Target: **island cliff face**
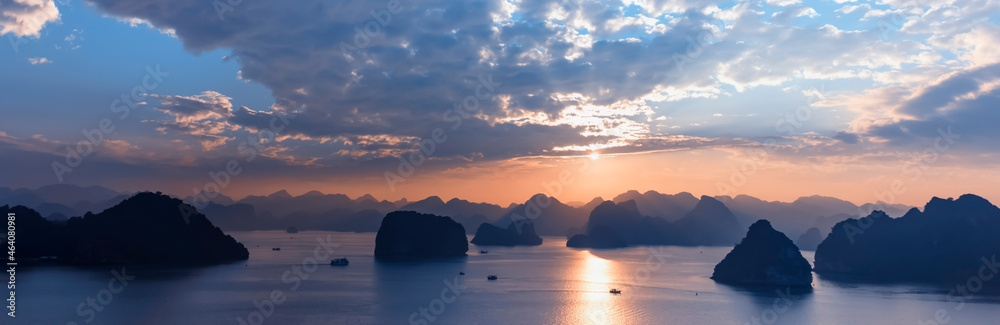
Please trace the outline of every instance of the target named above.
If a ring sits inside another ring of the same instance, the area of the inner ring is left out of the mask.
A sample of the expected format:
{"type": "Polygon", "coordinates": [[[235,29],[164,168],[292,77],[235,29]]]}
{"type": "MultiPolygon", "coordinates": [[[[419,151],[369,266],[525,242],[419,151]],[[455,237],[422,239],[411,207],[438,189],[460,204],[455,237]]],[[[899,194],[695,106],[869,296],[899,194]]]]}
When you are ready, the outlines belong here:
{"type": "Polygon", "coordinates": [[[811,287],[812,277],[810,265],[792,241],[782,233],[773,229],[770,223],[765,220],[759,220],[750,227],[745,238],[716,266],[711,278],[720,283],[747,286],[767,286],[798,287],[807,288],[811,287]]]}
{"type": "Polygon", "coordinates": [[[384,217],[376,236],[375,257],[383,259],[414,259],[465,256],[468,250],[468,243],[463,226],[450,218],[410,211],[396,211],[388,214],[384,217]]]}
{"type": "Polygon", "coordinates": [[[16,212],[21,238],[32,238],[25,249],[18,251],[19,257],[29,259],[44,257],[55,257],[58,263],[80,265],[165,263],[174,264],[212,264],[247,259],[250,255],[245,247],[210,223],[206,217],[178,199],[157,193],[144,192],[127,199],[115,206],[97,214],[87,213],[82,217],[72,217],[64,224],[54,224],[40,217],[35,211],[22,207],[0,207],[0,212],[16,212]]]}
{"type": "MultiPolygon", "coordinates": [[[[821,275],[844,276],[871,281],[910,281],[941,284],[951,286],[964,283],[983,268],[995,270],[999,265],[995,262],[1000,243],[1000,209],[983,198],[968,193],[956,199],[933,198],[926,205],[923,212],[914,208],[901,217],[894,220],[879,210],[862,219],[848,219],[837,224],[829,235],[818,247],[815,257],[816,272],[821,275]]],[[[1000,287],[992,281],[986,281],[983,288],[995,291],[1000,287]]]]}
{"type": "Polygon", "coordinates": [[[516,246],[520,245],[527,246],[534,246],[541,245],[544,240],[535,233],[534,224],[529,221],[523,220],[519,222],[513,222],[505,229],[496,226],[488,223],[482,223],[477,230],[475,236],[471,242],[473,244],[483,246],[516,246]]]}

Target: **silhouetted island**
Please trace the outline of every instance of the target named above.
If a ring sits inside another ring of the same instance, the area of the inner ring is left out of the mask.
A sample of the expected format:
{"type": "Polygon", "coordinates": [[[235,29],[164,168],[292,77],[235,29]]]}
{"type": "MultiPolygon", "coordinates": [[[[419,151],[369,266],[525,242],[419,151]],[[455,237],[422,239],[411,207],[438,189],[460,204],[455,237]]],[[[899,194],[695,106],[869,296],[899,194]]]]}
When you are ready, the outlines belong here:
{"type": "Polygon", "coordinates": [[[662,218],[641,215],[634,200],[617,203],[606,201],[594,208],[588,221],[585,234],[572,236],[566,245],[570,247],[608,248],[623,247],[633,245],[719,246],[734,245],[741,237],[744,229],[733,214],[724,204],[712,197],[702,196],[693,209],[675,222],[669,222],[662,218]]]}
{"type": "MultiPolygon", "coordinates": [[[[893,219],[879,210],[862,219],[848,219],[837,224],[830,235],[819,245],[815,255],[815,270],[819,275],[868,281],[899,281],[933,283],[953,287],[984,276],[983,270],[997,270],[996,256],[1000,247],[1000,209],[983,198],[969,193],[956,199],[932,198],[925,206],[923,212],[913,208],[900,218],[893,219]]],[[[1000,287],[995,281],[982,281],[984,290],[997,291],[1000,287]]]]}
{"type": "Polygon", "coordinates": [[[614,230],[604,226],[597,226],[591,229],[592,234],[580,234],[572,236],[567,242],[567,247],[580,248],[596,248],[603,249],[628,247],[628,245],[614,230]]]}
{"type": "Polygon", "coordinates": [[[586,228],[586,233],[573,236],[567,241],[567,247],[586,248],[616,248],[627,247],[629,243],[625,238],[635,232],[640,225],[641,216],[633,199],[625,202],[617,203],[610,201],[604,201],[591,211],[586,228]]]}
{"type": "Polygon", "coordinates": [[[796,243],[799,249],[804,250],[811,251],[815,251],[823,239],[821,232],[818,228],[813,227],[809,229],[799,237],[796,243]]]}
{"type": "Polygon", "coordinates": [[[812,279],[811,266],[791,240],[781,232],[774,230],[768,220],[759,220],[749,227],[746,237],[717,265],[711,278],[717,282],[734,285],[751,286],[773,286],[811,288],[812,279]]]}
{"type": "Polygon", "coordinates": [[[496,226],[488,223],[482,223],[477,230],[475,235],[471,243],[476,245],[485,246],[534,246],[541,245],[543,241],[535,232],[534,225],[531,221],[521,220],[517,222],[513,222],[505,229],[496,226]]]}
{"type": "Polygon", "coordinates": [[[584,204],[578,207],[574,207],[563,203],[556,198],[543,194],[536,194],[523,203],[512,206],[495,224],[502,226],[516,221],[521,223],[526,219],[531,221],[537,234],[545,236],[564,236],[579,233],[583,228],[590,213],[596,205],[604,200],[599,200],[592,205],[584,204]]]}
{"type": "Polygon", "coordinates": [[[375,257],[383,259],[415,259],[441,257],[465,256],[468,250],[468,242],[464,227],[450,218],[429,214],[424,214],[412,211],[397,211],[386,214],[376,235],[375,257]]]}
{"type": "Polygon", "coordinates": [[[45,257],[54,258],[58,263],[78,265],[166,263],[173,264],[211,264],[248,259],[248,250],[241,244],[210,223],[207,218],[179,200],[159,193],[144,192],[137,194],[98,214],[87,213],[82,217],[74,217],[61,224],[55,224],[41,217],[36,211],[23,207],[0,207],[0,213],[13,212],[17,215],[18,235],[18,257],[29,261],[45,257]]]}
{"type": "Polygon", "coordinates": [[[662,244],[686,246],[727,246],[735,244],[743,236],[745,227],[740,224],[738,220],[728,207],[720,201],[712,197],[702,196],[693,210],[689,212],[682,218],[670,224],[665,232],[667,236],[663,238],[662,244]]]}

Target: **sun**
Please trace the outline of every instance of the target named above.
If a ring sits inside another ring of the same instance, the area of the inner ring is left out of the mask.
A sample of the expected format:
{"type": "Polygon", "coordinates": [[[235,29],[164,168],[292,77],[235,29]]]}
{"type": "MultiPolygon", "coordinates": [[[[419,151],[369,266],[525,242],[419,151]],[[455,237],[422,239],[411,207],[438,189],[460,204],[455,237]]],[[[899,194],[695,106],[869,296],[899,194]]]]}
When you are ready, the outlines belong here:
{"type": "Polygon", "coordinates": [[[600,157],[600,155],[596,152],[594,152],[589,155],[590,159],[595,160],[599,159],[600,157]]]}

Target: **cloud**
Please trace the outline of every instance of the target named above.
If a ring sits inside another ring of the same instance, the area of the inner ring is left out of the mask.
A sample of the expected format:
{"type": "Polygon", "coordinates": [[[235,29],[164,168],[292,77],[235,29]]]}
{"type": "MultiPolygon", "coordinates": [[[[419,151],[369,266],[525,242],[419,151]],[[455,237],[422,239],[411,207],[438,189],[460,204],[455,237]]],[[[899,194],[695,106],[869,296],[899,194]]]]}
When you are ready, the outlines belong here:
{"type": "Polygon", "coordinates": [[[858,5],[846,5],[834,11],[846,14],[850,14],[856,11],[863,13],[867,12],[867,11],[871,10],[871,5],[866,3],[858,5]]]}
{"type": "Polygon", "coordinates": [[[199,95],[191,96],[177,96],[151,95],[151,97],[160,101],[160,105],[156,109],[165,112],[174,119],[170,121],[164,121],[150,120],[145,122],[156,124],[156,130],[162,133],[171,133],[192,136],[198,139],[204,151],[210,151],[221,147],[233,138],[230,132],[240,130],[239,126],[230,123],[226,120],[234,115],[231,98],[214,91],[206,91],[199,95]]]}
{"type": "Polygon", "coordinates": [[[39,37],[42,29],[47,23],[59,21],[60,16],[59,12],[55,4],[54,0],[0,0],[0,35],[11,34],[20,37],[28,36],[39,37]]]}
{"type": "MultiPolygon", "coordinates": [[[[957,76],[972,68],[996,62],[990,44],[998,44],[993,24],[962,23],[953,10],[937,4],[929,9],[907,8],[895,3],[809,7],[795,0],[738,3],[721,7],[711,1],[588,1],[584,2],[451,0],[403,1],[398,11],[389,12],[383,0],[336,2],[309,0],[290,5],[276,0],[246,1],[222,12],[197,0],[92,0],[97,9],[120,20],[172,31],[187,51],[198,54],[218,49],[231,50],[227,59],[239,63],[239,79],[260,83],[271,90],[276,103],[264,108],[233,107],[230,97],[212,91],[192,96],[157,96],[168,120],[152,121],[160,131],[193,138],[206,151],[233,152],[247,134],[267,129],[275,118],[294,116],[268,152],[277,162],[322,166],[391,164],[398,156],[418,150],[417,144],[439,128],[447,131],[449,140],[436,148],[433,163],[507,159],[524,156],[563,156],[591,150],[624,153],[730,146],[753,146],[758,141],[732,136],[713,138],[696,134],[660,134],[656,130],[687,131],[678,126],[711,123],[714,129],[773,129],[773,119],[703,119],[706,115],[747,116],[736,111],[673,110],[695,100],[734,98],[741,110],[762,101],[748,96],[753,88],[785,88],[822,81],[839,88],[823,106],[823,126],[816,135],[796,139],[791,155],[856,154],[851,144],[898,143],[925,122],[959,117],[951,109],[971,109],[971,96],[988,103],[992,89],[971,89],[966,84],[988,79],[957,80],[937,91],[925,86],[939,76],[957,76]],[[907,37],[884,38],[880,31],[816,18],[863,12],[872,17],[898,12],[908,14],[898,29],[907,37]],[[749,121],[769,125],[731,127],[749,121]],[[661,125],[666,114],[673,126],[661,125]],[[459,116],[455,108],[471,107],[459,116]],[[484,93],[484,78],[492,87],[484,93]]],[[[954,5],[993,10],[993,6],[971,1],[954,5]]],[[[761,116],[783,108],[766,107],[761,116]]]]}
{"type": "Polygon", "coordinates": [[[791,20],[795,18],[802,17],[807,17],[811,18],[818,17],[819,13],[814,9],[810,7],[804,6],[797,6],[781,12],[777,12],[773,14],[771,19],[775,22],[786,23],[791,20]]]}
{"type": "Polygon", "coordinates": [[[28,60],[31,65],[35,65],[52,63],[53,62],[44,57],[31,57],[33,58],[28,58],[28,60]]]}
{"type": "Polygon", "coordinates": [[[832,138],[840,141],[846,144],[858,144],[860,139],[858,135],[847,132],[842,131],[838,131],[832,138]]]}
{"type": "Polygon", "coordinates": [[[800,4],[802,2],[799,0],[766,0],[766,3],[770,5],[779,6],[788,6],[800,4]]]}
{"type": "Polygon", "coordinates": [[[1000,131],[995,124],[1000,118],[1000,111],[995,109],[1000,100],[1000,63],[995,64],[944,77],[939,82],[922,88],[893,109],[898,117],[890,121],[873,122],[863,129],[870,135],[878,137],[897,145],[908,145],[916,143],[926,143],[926,139],[934,139],[945,133],[954,132],[962,137],[962,144],[968,148],[996,150],[995,139],[1000,138],[1000,131]]]}
{"type": "MultiPolygon", "coordinates": [[[[684,53],[688,36],[713,31],[706,23],[713,18],[696,12],[686,12],[672,22],[668,32],[652,11],[641,16],[626,16],[614,2],[540,6],[527,2],[518,6],[525,19],[509,20],[505,3],[494,1],[454,1],[404,2],[398,14],[385,16],[385,27],[369,14],[385,7],[385,1],[360,1],[340,3],[309,1],[290,6],[278,1],[245,2],[224,13],[222,21],[216,11],[200,1],[139,0],[126,3],[95,0],[98,9],[127,21],[139,21],[174,30],[188,51],[199,52],[228,47],[241,66],[240,78],[261,83],[273,91],[277,107],[299,115],[286,133],[314,139],[363,136],[428,137],[433,129],[449,124],[445,113],[472,97],[475,108],[456,132],[465,133],[471,143],[491,143],[491,137],[519,138],[520,131],[553,141],[507,141],[485,150],[455,140],[456,155],[467,156],[481,152],[487,157],[532,153],[599,138],[567,134],[609,128],[646,113],[617,108],[621,103],[645,97],[663,84],[687,85],[695,82],[670,75],[675,69],[673,60],[664,59],[664,53],[684,53]],[[567,120],[551,123],[575,110],[576,104],[558,98],[564,93],[585,93],[590,108],[606,110],[620,121],[605,127],[600,123],[581,128],[567,120]],[[481,77],[499,84],[489,96],[476,97],[481,77]],[[618,38],[615,33],[633,32],[633,27],[646,36],[641,39],[618,38]],[[540,114],[549,118],[518,123],[514,118],[540,114]],[[376,36],[362,34],[367,25],[379,30],[376,36]],[[575,28],[587,26],[591,35],[580,35],[575,28]]],[[[202,103],[184,98],[171,98],[165,107],[179,122],[222,113],[200,108],[202,103]]],[[[261,127],[270,113],[235,108],[228,122],[245,127],[261,127]]]]}
{"type": "Polygon", "coordinates": [[[160,100],[161,104],[157,109],[165,112],[174,117],[176,122],[180,123],[200,121],[208,119],[217,119],[233,116],[233,111],[231,98],[214,91],[206,91],[201,94],[194,96],[174,96],[152,95],[152,97],[160,100]]]}

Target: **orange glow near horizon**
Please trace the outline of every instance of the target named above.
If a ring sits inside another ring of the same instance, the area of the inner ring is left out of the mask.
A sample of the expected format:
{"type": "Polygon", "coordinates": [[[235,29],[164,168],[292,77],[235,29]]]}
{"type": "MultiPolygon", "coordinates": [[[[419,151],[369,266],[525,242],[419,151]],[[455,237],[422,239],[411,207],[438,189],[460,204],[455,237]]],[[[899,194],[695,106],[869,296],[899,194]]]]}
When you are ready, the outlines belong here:
{"type": "MultiPolygon", "coordinates": [[[[1000,203],[1000,193],[990,185],[1000,182],[1000,176],[986,168],[942,165],[926,170],[917,181],[902,173],[901,165],[831,164],[820,166],[774,159],[758,165],[753,173],[739,177],[735,174],[747,160],[729,150],[703,149],[636,154],[595,155],[557,158],[551,157],[532,157],[495,161],[483,161],[444,170],[420,169],[391,190],[380,174],[362,175],[352,178],[310,178],[266,179],[238,176],[221,192],[235,199],[251,195],[268,195],[284,188],[292,195],[300,195],[312,190],[330,194],[339,193],[355,198],[369,193],[380,200],[396,201],[404,198],[412,202],[436,195],[446,201],[452,198],[496,204],[505,207],[512,203],[522,203],[535,194],[541,193],[556,197],[563,202],[588,202],[596,197],[608,200],[629,190],[652,191],[668,194],[688,192],[696,196],[749,195],[763,200],[791,202],[800,197],[818,195],[838,198],[860,205],[881,200],[921,207],[932,197],[956,197],[968,193],[977,194],[995,203],[1000,203]],[[906,189],[902,194],[890,194],[894,181],[901,181],[906,189]],[[734,180],[743,182],[731,192],[721,191],[719,184],[734,185],[734,180]]],[[[192,195],[192,183],[184,182],[173,194],[183,196],[192,195]]],[[[123,188],[123,190],[151,190],[147,188],[123,188]]]]}

